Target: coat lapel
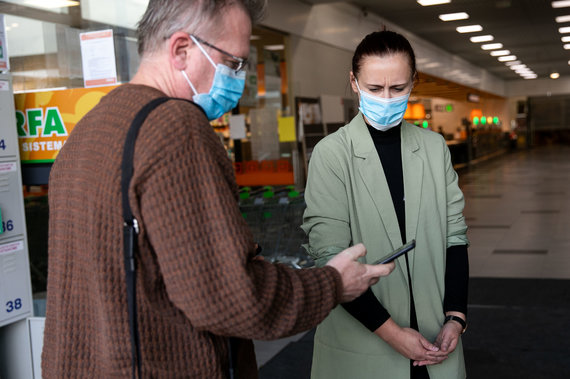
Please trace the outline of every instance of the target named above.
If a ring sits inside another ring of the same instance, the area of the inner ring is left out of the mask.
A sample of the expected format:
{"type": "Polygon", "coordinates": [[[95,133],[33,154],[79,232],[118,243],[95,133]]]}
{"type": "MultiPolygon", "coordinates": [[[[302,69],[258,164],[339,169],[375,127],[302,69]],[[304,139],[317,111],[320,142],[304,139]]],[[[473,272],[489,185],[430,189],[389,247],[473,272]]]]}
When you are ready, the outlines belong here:
{"type": "MultiPolygon", "coordinates": [[[[377,152],[371,137],[360,113],[353,120],[350,125],[349,131],[354,148],[355,162],[355,166],[364,183],[369,194],[372,198],[381,220],[390,240],[393,249],[401,245],[401,239],[396,214],[391,200],[391,196],[385,175],[377,152]]],[[[382,224],[377,227],[381,228],[382,224]]]]}
{"type": "MultiPolygon", "coordinates": [[[[423,160],[418,156],[417,152],[420,148],[410,128],[415,128],[417,127],[405,122],[402,123],[402,158],[404,185],[405,202],[406,232],[406,238],[408,242],[416,238],[417,231],[422,190],[423,166],[423,160]]],[[[410,265],[410,269],[412,272],[415,253],[408,254],[410,265]]]]}

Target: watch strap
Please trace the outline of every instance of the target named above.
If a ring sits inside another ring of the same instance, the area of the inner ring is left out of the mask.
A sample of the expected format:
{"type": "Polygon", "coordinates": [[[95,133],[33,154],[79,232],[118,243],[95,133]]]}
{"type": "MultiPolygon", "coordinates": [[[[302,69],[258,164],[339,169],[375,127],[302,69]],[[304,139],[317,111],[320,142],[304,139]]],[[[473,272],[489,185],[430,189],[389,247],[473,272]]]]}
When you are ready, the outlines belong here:
{"type": "Polygon", "coordinates": [[[467,325],[466,321],[461,318],[462,317],[451,315],[449,315],[445,317],[444,324],[450,321],[455,321],[459,323],[462,327],[462,331],[461,334],[462,334],[466,331],[467,327],[467,325]]]}

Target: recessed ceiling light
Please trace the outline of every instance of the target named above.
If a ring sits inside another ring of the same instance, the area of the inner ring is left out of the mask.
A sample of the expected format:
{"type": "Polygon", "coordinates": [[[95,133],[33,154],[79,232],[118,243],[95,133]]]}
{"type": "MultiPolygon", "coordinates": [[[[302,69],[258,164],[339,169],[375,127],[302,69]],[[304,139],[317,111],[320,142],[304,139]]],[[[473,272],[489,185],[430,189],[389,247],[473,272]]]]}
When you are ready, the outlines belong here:
{"type": "Polygon", "coordinates": [[[470,25],[466,26],[456,27],[457,32],[461,33],[465,33],[478,32],[483,30],[482,26],[480,25],[470,25]]]}
{"type": "Polygon", "coordinates": [[[266,45],[263,47],[265,50],[274,51],[284,50],[284,45],[282,44],[278,44],[274,45],[266,45]]]}
{"type": "Polygon", "coordinates": [[[79,6],[79,1],[75,0],[24,0],[22,4],[42,8],[49,9],[53,9],[65,7],[79,6]]]}
{"type": "Polygon", "coordinates": [[[490,54],[492,56],[505,56],[510,54],[510,51],[508,50],[494,50],[496,51],[491,51],[490,54]]]}
{"type": "Polygon", "coordinates": [[[570,27],[562,27],[558,29],[559,31],[559,33],[563,34],[570,33],[570,27]]]}
{"type": "Polygon", "coordinates": [[[499,49],[503,47],[504,46],[500,43],[494,43],[490,44],[485,44],[481,45],[481,48],[484,50],[490,50],[499,49]]]}
{"type": "Polygon", "coordinates": [[[564,44],[563,47],[565,50],[570,50],[570,44],[564,44]]]}
{"type": "Polygon", "coordinates": [[[450,0],[417,0],[418,3],[423,6],[429,6],[443,4],[449,3],[452,1],[450,0]]]}
{"type": "Polygon", "coordinates": [[[569,22],[570,20],[570,15],[565,15],[563,16],[557,16],[555,19],[556,22],[558,23],[562,23],[569,22]]]}
{"type": "Polygon", "coordinates": [[[532,79],[536,79],[537,77],[537,75],[533,75],[535,76],[525,76],[524,78],[525,80],[532,79]]]}
{"type": "Polygon", "coordinates": [[[565,42],[570,42],[570,36],[563,36],[562,38],[561,36],[561,41],[567,43],[565,42]]]}
{"type": "Polygon", "coordinates": [[[558,79],[560,76],[561,75],[557,72],[553,72],[550,74],[550,78],[553,79],[558,79]]]}
{"type": "Polygon", "coordinates": [[[506,56],[502,56],[497,59],[502,62],[513,61],[517,59],[515,55],[510,55],[506,56]]]}
{"type": "Polygon", "coordinates": [[[521,64],[521,61],[519,60],[515,60],[513,61],[509,61],[505,63],[505,65],[510,66],[518,64],[521,64]]]}
{"type": "Polygon", "coordinates": [[[568,62],[569,66],[570,64],[570,59],[568,62]]]}
{"type": "Polygon", "coordinates": [[[513,65],[509,67],[513,70],[515,70],[524,68],[528,67],[524,64],[521,64],[517,65],[513,65]]]}
{"type": "Polygon", "coordinates": [[[493,41],[494,39],[495,38],[491,35],[483,35],[479,36],[476,36],[470,37],[470,41],[474,43],[485,42],[493,41]]]}
{"type": "Polygon", "coordinates": [[[570,1],[568,0],[563,0],[561,1],[552,1],[552,3],[551,3],[553,8],[559,8],[570,7],[570,1]]]}
{"type": "Polygon", "coordinates": [[[443,21],[452,21],[468,19],[469,17],[468,13],[462,12],[457,12],[459,13],[455,13],[443,14],[439,15],[439,19],[443,21]]]}
{"type": "Polygon", "coordinates": [[[442,65],[438,62],[431,62],[426,64],[425,63],[424,68],[433,68],[441,66],[442,65]]]}

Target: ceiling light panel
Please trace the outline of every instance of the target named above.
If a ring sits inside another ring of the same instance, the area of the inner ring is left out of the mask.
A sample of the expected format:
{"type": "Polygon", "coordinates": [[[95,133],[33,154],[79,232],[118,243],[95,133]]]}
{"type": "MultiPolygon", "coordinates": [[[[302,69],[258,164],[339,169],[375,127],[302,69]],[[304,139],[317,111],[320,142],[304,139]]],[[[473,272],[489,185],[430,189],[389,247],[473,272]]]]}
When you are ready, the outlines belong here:
{"type": "Polygon", "coordinates": [[[455,13],[443,14],[439,15],[439,19],[443,21],[449,21],[464,20],[469,18],[468,14],[464,12],[457,12],[459,13],[455,13]]]}
{"type": "Polygon", "coordinates": [[[487,44],[481,45],[481,48],[484,50],[491,50],[500,49],[504,46],[500,43],[493,43],[491,44],[487,44]]]}
{"type": "Polygon", "coordinates": [[[564,0],[562,1],[552,1],[551,5],[552,5],[553,8],[559,8],[570,7],[570,1],[568,0],[564,0]]]}
{"type": "Polygon", "coordinates": [[[487,42],[493,41],[494,39],[495,38],[491,35],[483,35],[479,36],[476,36],[470,37],[470,41],[474,43],[487,42]]]}
{"type": "Polygon", "coordinates": [[[566,43],[569,42],[570,42],[570,36],[563,36],[562,38],[561,36],[561,41],[566,43]]]}
{"type": "Polygon", "coordinates": [[[452,1],[450,0],[417,0],[418,3],[423,6],[428,6],[444,4],[449,3],[452,1]]]}
{"type": "Polygon", "coordinates": [[[79,1],[75,0],[24,0],[22,4],[46,9],[54,9],[66,7],[79,6],[79,1]]]}
{"type": "Polygon", "coordinates": [[[478,32],[483,30],[482,26],[480,25],[470,25],[466,26],[456,27],[457,32],[461,33],[465,33],[478,32]]]}
{"type": "Polygon", "coordinates": [[[284,50],[284,45],[282,44],[277,44],[273,45],[266,45],[263,47],[265,50],[274,51],[284,50]]]}
{"type": "Polygon", "coordinates": [[[513,61],[509,61],[505,63],[505,65],[510,66],[518,64],[521,64],[521,61],[519,60],[515,60],[513,61]]]}
{"type": "Polygon", "coordinates": [[[570,44],[564,44],[563,47],[565,50],[570,50],[570,44]]]}
{"type": "Polygon", "coordinates": [[[570,22],[570,15],[566,15],[562,16],[559,16],[555,18],[555,20],[557,23],[561,23],[570,22]]]}
{"type": "Polygon", "coordinates": [[[558,29],[559,31],[559,33],[563,34],[570,33],[570,27],[562,27],[558,29]]]}
{"type": "Polygon", "coordinates": [[[494,50],[496,51],[491,51],[490,54],[492,56],[505,56],[510,54],[510,51],[508,50],[494,50]]]}
{"type": "Polygon", "coordinates": [[[499,61],[504,62],[513,61],[517,59],[516,56],[512,55],[507,55],[509,56],[502,56],[498,58],[499,61]]]}

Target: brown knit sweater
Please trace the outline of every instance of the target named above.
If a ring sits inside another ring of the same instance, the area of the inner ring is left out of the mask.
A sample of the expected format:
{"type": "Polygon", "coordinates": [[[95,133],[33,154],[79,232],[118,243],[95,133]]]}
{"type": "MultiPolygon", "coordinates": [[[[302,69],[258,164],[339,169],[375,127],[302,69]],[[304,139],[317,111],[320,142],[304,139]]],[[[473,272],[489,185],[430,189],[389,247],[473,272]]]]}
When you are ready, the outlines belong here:
{"type": "MultiPolygon", "coordinates": [[[[339,301],[342,289],[340,275],[331,267],[296,271],[283,266],[255,260],[252,237],[239,211],[233,169],[224,149],[203,114],[196,106],[182,100],[169,100],[151,113],[142,127],[136,143],[133,176],[129,195],[134,214],[142,225],[139,242],[137,289],[138,313],[144,377],[224,378],[227,368],[227,340],[224,336],[234,336],[246,339],[274,339],[307,330],[317,325],[339,301]]],[[[44,378],[105,378],[130,376],[130,345],[123,262],[120,184],[120,164],[126,132],[135,114],[149,101],[164,94],[150,87],[126,84],[112,91],[78,123],[59,155],[51,171],[49,194],[50,209],[48,295],[42,364],[44,378]]],[[[255,370],[251,340],[239,361],[239,366],[255,370]]],[[[242,371],[240,378],[256,377],[256,373],[242,371]]]]}

